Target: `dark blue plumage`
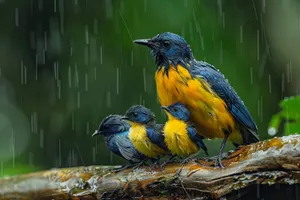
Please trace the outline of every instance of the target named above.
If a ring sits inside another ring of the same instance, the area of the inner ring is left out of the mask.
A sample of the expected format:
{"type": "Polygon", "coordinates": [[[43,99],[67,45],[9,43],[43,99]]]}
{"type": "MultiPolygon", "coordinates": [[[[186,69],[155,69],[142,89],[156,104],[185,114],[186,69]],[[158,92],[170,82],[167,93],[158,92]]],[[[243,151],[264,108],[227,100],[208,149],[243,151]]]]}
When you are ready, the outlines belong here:
{"type": "Polygon", "coordinates": [[[195,78],[200,77],[206,81],[210,85],[212,89],[219,97],[223,99],[227,106],[228,111],[233,115],[242,126],[246,128],[246,131],[251,134],[243,133],[244,144],[248,144],[259,141],[258,136],[258,131],[255,123],[246,107],[242,101],[234,90],[225,78],[223,74],[218,71],[215,67],[205,62],[198,61],[192,60],[190,70],[191,75],[195,78]]]}
{"type": "Polygon", "coordinates": [[[169,105],[178,101],[187,104],[188,109],[193,109],[192,116],[192,120],[195,124],[200,134],[213,138],[214,134],[224,138],[219,151],[218,162],[219,166],[222,167],[221,156],[224,147],[228,138],[237,145],[244,144],[248,144],[259,141],[257,128],[254,121],[244,104],[222,74],[214,67],[208,63],[196,61],[193,56],[191,49],[187,42],[177,34],[167,32],[158,35],[150,39],[144,39],[134,40],[135,43],[149,47],[151,55],[155,60],[156,66],[156,80],[159,98],[162,105],[169,105]],[[209,109],[215,108],[220,112],[218,116],[213,116],[209,109]],[[217,105],[213,102],[214,95],[223,101],[217,105]],[[190,99],[180,96],[186,94],[197,94],[190,99]],[[193,84],[199,78],[199,86],[189,87],[189,83],[193,84]],[[214,126],[204,121],[211,116],[214,126]],[[222,118],[221,126],[217,131],[214,127],[218,126],[218,120],[222,118]],[[201,99],[201,94],[197,93],[197,89],[199,93],[202,89],[206,99],[201,99]],[[206,133],[201,133],[201,128],[205,128],[206,133]],[[168,98],[168,94],[172,95],[172,98],[168,98]],[[168,77],[171,72],[173,77],[168,77]],[[172,86],[176,88],[176,90],[172,90],[172,86]],[[226,113],[223,117],[221,114],[226,113]],[[200,100],[202,102],[197,105],[200,100]],[[224,108],[228,110],[224,112],[224,108]],[[234,117],[234,122],[231,121],[234,117]],[[217,107],[220,106],[221,110],[217,107]],[[223,107],[223,102],[225,103],[223,107]]]}
{"type": "Polygon", "coordinates": [[[143,125],[146,129],[147,135],[151,142],[154,144],[167,151],[168,150],[165,143],[164,142],[164,137],[162,133],[161,132],[163,128],[163,125],[157,124],[156,125],[155,118],[155,114],[152,112],[147,108],[141,105],[135,105],[128,109],[126,113],[125,112],[125,117],[129,120],[143,125]]]}
{"type": "Polygon", "coordinates": [[[163,129],[163,125],[159,124],[157,124],[153,127],[154,126],[149,126],[146,128],[147,134],[147,135],[152,143],[153,143],[157,145],[163,149],[167,151],[168,151],[168,149],[164,141],[164,135],[161,133],[163,129]]]}
{"type": "Polygon", "coordinates": [[[109,115],[108,117],[104,118],[104,119],[100,124],[100,125],[98,129],[93,135],[94,136],[100,134],[104,137],[105,141],[106,144],[111,151],[127,160],[131,163],[138,163],[146,159],[147,159],[147,157],[139,152],[135,148],[131,142],[128,136],[130,127],[129,123],[121,119],[121,116],[117,115],[109,115]]]}

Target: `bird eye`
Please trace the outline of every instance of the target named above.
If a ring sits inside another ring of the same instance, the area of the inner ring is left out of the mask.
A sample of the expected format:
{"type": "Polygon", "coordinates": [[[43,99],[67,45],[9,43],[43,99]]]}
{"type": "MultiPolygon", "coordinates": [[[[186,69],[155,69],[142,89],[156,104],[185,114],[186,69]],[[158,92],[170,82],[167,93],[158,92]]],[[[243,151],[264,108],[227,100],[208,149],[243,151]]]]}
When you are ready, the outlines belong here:
{"type": "Polygon", "coordinates": [[[175,107],[173,108],[174,112],[177,112],[179,110],[175,107]]]}
{"type": "Polygon", "coordinates": [[[134,117],[137,117],[138,115],[137,111],[136,113],[135,111],[133,114],[134,117]]]}
{"type": "Polygon", "coordinates": [[[162,42],[163,44],[163,46],[168,47],[170,46],[170,41],[166,40],[162,42]]]}

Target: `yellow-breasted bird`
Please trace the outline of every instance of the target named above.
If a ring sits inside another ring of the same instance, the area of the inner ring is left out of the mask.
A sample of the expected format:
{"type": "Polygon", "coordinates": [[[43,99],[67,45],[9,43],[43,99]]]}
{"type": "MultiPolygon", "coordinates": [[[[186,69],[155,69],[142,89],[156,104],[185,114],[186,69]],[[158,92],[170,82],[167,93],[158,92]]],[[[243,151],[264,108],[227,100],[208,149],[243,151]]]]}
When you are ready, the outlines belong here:
{"type": "Polygon", "coordinates": [[[164,137],[161,132],[163,127],[163,125],[156,124],[155,119],[155,115],[147,108],[141,105],[135,105],[128,109],[124,115],[123,119],[128,121],[131,126],[129,130],[129,138],[132,143],[137,150],[148,157],[153,161],[158,161],[162,157],[169,153],[168,149],[164,141],[164,137]]]}
{"type": "Polygon", "coordinates": [[[154,59],[157,67],[155,76],[156,84],[159,100],[162,106],[167,106],[177,102],[180,102],[186,105],[191,113],[191,120],[195,126],[199,134],[207,138],[224,138],[220,148],[217,160],[219,167],[223,167],[221,160],[223,149],[228,139],[233,142],[235,146],[243,144],[249,144],[259,141],[257,127],[249,112],[240,98],[225,78],[223,74],[213,66],[205,62],[195,60],[190,47],[184,39],[176,34],[167,32],[158,35],[150,39],[146,39],[134,40],[135,43],[149,47],[151,51],[151,55],[154,59]]]}
{"type": "Polygon", "coordinates": [[[164,134],[166,144],[171,153],[182,158],[185,158],[189,156],[197,153],[200,149],[200,148],[204,150],[207,156],[208,155],[207,151],[207,147],[205,145],[202,140],[204,138],[198,134],[194,126],[189,122],[190,118],[190,113],[186,106],[178,102],[169,106],[162,106],[162,109],[164,109],[168,117],[168,120],[164,126],[163,132],[164,134]]]}

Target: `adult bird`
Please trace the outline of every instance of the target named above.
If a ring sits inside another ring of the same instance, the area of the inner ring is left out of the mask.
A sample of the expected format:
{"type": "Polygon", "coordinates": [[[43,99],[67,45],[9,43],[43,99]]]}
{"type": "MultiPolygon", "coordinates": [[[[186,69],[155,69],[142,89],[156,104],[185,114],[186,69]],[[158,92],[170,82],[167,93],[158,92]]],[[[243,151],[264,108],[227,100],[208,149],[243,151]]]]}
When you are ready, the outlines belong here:
{"type": "Polygon", "coordinates": [[[164,109],[168,118],[168,120],[164,126],[163,132],[165,137],[165,142],[168,148],[174,156],[175,155],[184,158],[183,163],[189,160],[191,155],[193,157],[202,148],[207,156],[208,154],[206,145],[202,142],[203,137],[198,134],[194,126],[190,122],[190,113],[186,106],[179,102],[168,106],[162,106],[162,109],[164,109]]]}
{"type": "Polygon", "coordinates": [[[156,66],[156,72],[155,76],[156,84],[159,100],[162,106],[167,106],[177,102],[181,102],[187,106],[191,113],[191,120],[196,127],[198,133],[207,138],[223,138],[217,159],[218,167],[224,168],[221,161],[223,149],[226,143],[227,139],[233,142],[235,146],[253,143],[259,141],[257,127],[249,112],[240,98],[225,78],[223,74],[212,65],[205,62],[195,60],[190,47],[184,39],[176,34],[167,32],[158,35],[150,39],[144,39],[134,40],[135,43],[149,47],[151,55],[154,58],[156,66]]]}
{"type": "Polygon", "coordinates": [[[100,124],[98,130],[95,131],[92,136],[101,135],[104,137],[106,145],[107,145],[110,150],[111,151],[121,157],[127,160],[133,165],[141,163],[147,160],[149,158],[143,154],[136,149],[131,141],[129,137],[129,134],[130,124],[122,119],[122,116],[118,115],[110,115],[106,117],[105,117],[100,124]]]}
{"type": "Polygon", "coordinates": [[[168,154],[168,149],[164,141],[164,137],[161,132],[163,127],[163,125],[156,124],[155,119],[155,115],[147,108],[141,105],[136,105],[129,108],[123,118],[129,122],[131,126],[129,133],[129,137],[132,143],[137,150],[145,155],[150,158],[153,162],[157,162],[160,158],[168,154]]]}

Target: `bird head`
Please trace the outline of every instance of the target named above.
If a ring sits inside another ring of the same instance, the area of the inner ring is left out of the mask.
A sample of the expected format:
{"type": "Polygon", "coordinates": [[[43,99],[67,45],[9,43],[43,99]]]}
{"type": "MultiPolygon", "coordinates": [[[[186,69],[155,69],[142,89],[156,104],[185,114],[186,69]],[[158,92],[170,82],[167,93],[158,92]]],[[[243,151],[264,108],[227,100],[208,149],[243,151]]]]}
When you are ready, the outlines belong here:
{"type": "Polygon", "coordinates": [[[163,108],[169,117],[171,116],[175,118],[186,122],[189,121],[190,117],[190,113],[187,107],[181,103],[176,103],[169,106],[162,106],[162,110],[163,108]]]}
{"type": "Polygon", "coordinates": [[[192,52],[189,45],[187,43],[182,37],[176,34],[168,32],[163,33],[159,34],[158,35],[150,39],[142,39],[134,40],[134,43],[146,46],[151,50],[150,54],[155,60],[157,66],[164,66],[169,65],[170,62],[174,65],[175,65],[181,62],[186,62],[192,59],[193,57],[192,52]]]}
{"type": "Polygon", "coordinates": [[[130,124],[131,122],[141,124],[148,125],[152,123],[155,123],[155,117],[154,113],[153,113],[147,108],[141,105],[137,105],[130,107],[126,112],[124,116],[124,117],[121,118],[129,121],[130,124]]]}
{"type": "Polygon", "coordinates": [[[106,117],[105,117],[100,124],[98,130],[95,131],[92,136],[94,137],[95,136],[101,134],[99,135],[107,136],[115,134],[124,132],[129,130],[130,126],[131,125],[127,122],[122,120],[120,115],[110,115],[106,117]]]}

